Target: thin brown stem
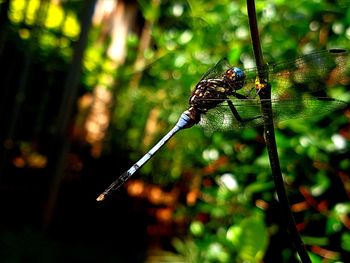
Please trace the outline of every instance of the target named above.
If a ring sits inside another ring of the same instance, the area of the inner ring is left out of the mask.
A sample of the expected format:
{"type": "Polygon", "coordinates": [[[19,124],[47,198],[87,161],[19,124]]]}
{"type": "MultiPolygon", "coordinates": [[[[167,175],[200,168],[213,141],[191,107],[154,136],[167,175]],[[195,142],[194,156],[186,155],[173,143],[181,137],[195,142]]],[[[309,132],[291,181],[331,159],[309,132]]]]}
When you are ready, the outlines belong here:
{"type": "Polygon", "coordinates": [[[311,263],[311,261],[296,226],[294,218],[291,210],[282,175],[279,160],[273,122],[273,114],[271,100],[271,86],[267,83],[268,77],[265,70],[266,65],[263,60],[256,17],[255,5],[254,0],[247,0],[247,6],[251,36],[253,48],[257,66],[259,70],[259,83],[265,85],[259,92],[259,94],[261,101],[262,114],[265,121],[264,130],[264,136],[269,157],[271,170],[274,181],[277,194],[281,208],[282,215],[286,224],[293,243],[302,263],[311,263]]]}

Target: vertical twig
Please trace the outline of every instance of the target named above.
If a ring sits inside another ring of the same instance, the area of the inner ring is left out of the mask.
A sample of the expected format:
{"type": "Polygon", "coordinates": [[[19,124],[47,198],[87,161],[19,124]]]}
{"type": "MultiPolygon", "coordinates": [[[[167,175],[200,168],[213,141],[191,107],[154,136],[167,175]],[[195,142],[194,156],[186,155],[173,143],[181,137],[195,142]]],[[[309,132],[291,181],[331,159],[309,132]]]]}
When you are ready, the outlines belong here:
{"type": "Polygon", "coordinates": [[[88,40],[88,35],[92,20],[92,17],[94,12],[96,0],[86,1],[83,5],[83,14],[81,24],[81,30],[79,38],[75,45],[71,65],[67,75],[63,89],[62,105],[60,107],[56,121],[55,137],[53,143],[53,149],[50,154],[49,165],[48,169],[52,176],[49,191],[47,203],[44,212],[43,224],[45,228],[49,226],[52,220],[55,207],[59,192],[60,185],[63,178],[65,161],[71,145],[68,136],[69,126],[74,108],[74,104],[76,101],[78,94],[81,69],[84,53],[88,40]]]}
{"type": "Polygon", "coordinates": [[[294,218],[290,208],[289,202],[284,185],[278,157],[276,141],[274,131],[272,106],[271,103],[271,87],[268,83],[268,77],[265,70],[264,71],[266,65],[264,62],[260,44],[258,28],[256,18],[255,4],[253,0],[247,0],[247,6],[251,36],[254,53],[259,73],[258,77],[261,84],[266,84],[265,87],[260,90],[259,95],[261,100],[262,114],[265,121],[264,128],[264,135],[269,157],[272,175],[274,180],[276,190],[281,208],[282,214],[287,225],[290,236],[300,258],[302,263],[312,263],[308,255],[305,247],[296,226],[294,218]]]}

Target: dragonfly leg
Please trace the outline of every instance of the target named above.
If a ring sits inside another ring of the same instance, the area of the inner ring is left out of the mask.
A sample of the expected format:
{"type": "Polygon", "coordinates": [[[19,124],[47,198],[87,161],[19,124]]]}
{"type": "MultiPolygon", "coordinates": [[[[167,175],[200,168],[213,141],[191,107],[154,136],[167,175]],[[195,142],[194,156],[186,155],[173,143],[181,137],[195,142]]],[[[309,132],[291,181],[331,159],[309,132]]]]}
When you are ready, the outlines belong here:
{"type": "MultiPolygon", "coordinates": [[[[239,122],[243,124],[252,120],[254,120],[262,117],[260,116],[262,115],[257,115],[259,116],[244,119],[241,117],[233,104],[231,100],[228,99],[226,100],[233,115],[236,119],[239,122]]],[[[245,97],[243,95],[240,95],[236,97],[239,98],[241,96],[245,97]]],[[[237,95],[236,93],[235,95],[237,95]]]]}
{"type": "Polygon", "coordinates": [[[239,99],[248,99],[248,97],[244,95],[243,95],[235,92],[231,95],[239,99]]]}

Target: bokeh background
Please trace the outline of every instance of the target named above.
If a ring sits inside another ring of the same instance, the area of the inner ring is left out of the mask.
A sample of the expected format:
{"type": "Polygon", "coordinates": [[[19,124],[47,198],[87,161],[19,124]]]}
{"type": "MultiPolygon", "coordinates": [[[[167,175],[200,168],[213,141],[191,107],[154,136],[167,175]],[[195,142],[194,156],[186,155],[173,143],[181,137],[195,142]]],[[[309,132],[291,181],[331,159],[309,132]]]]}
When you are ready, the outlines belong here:
{"type": "MultiPolygon", "coordinates": [[[[0,0],[0,7],[0,224],[0,262],[195,262],[299,262],[279,211],[261,127],[230,131],[209,133],[197,127],[180,132],[147,164],[105,202],[96,202],[96,197],[118,176],[132,165],[175,124],[181,112],[186,109],[191,91],[204,72],[225,55],[233,65],[251,68],[254,64],[245,1],[143,0],[0,0]]],[[[349,107],[321,116],[283,122],[276,126],[277,141],[283,175],[298,229],[314,262],[350,262],[350,177],[350,111],[349,107]]],[[[277,0],[273,1],[256,1],[259,28],[264,56],[267,61],[285,60],[316,50],[335,47],[350,48],[350,6],[348,1],[296,1],[277,0]]],[[[341,84],[329,89],[328,95],[350,103],[349,78],[345,76],[341,84]]]]}

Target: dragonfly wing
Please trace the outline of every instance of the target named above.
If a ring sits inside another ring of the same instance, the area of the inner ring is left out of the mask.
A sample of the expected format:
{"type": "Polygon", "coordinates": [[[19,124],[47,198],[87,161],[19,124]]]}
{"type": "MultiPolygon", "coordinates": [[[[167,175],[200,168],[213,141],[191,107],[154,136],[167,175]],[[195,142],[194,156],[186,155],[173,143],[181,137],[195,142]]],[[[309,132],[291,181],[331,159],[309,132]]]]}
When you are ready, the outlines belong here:
{"type": "Polygon", "coordinates": [[[263,120],[261,116],[260,105],[259,101],[250,99],[245,100],[235,99],[231,99],[233,106],[234,104],[235,109],[240,117],[243,121],[238,120],[233,113],[231,108],[226,101],[222,103],[216,107],[201,115],[201,119],[199,123],[204,129],[211,131],[222,131],[235,129],[239,128],[250,127],[255,127],[263,124],[263,120]]]}
{"type": "Polygon", "coordinates": [[[276,123],[286,120],[293,119],[303,119],[312,117],[323,116],[328,114],[336,110],[346,107],[347,103],[332,98],[324,97],[311,97],[300,100],[291,99],[285,100],[271,100],[273,111],[273,118],[276,123]]]}
{"type": "Polygon", "coordinates": [[[202,76],[201,80],[206,79],[213,79],[217,78],[222,77],[226,70],[230,68],[227,58],[224,57],[221,59],[212,67],[202,76]]]}
{"type": "MultiPolygon", "coordinates": [[[[222,103],[216,107],[201,115],[200,125],[205,129],[211,131],[225,131],[240,128],[261,126],[265,123],[261,113],[261,102],[257,99],[234,99],[231,100],[237,113],[243,121],[238,120],[233,113],[231,108],[227,102],[222,103]]],[[[330,98],[311,97],[300,99],[274,99],[270,100],[272,107],[272,119],[268,119],[266,123],[276,123],[287,120],[320,116],[328,114],[333,111],[343,108],[348,104],[345,102],[330,98]]]]}
{"type": "MultiPolygon", "coordinates": [[[[349,52],[343,49],[332,49],[314,52],[294,59],[276,63],[269,64],[267,68],[268,80],[271,85],[273,98],[293,98],[300,99],[304,94],[308,94],[323,90],[338,83],[341,83],[345,76],[350,63],[349,58],[349,52]]],[[[248,99],[255,99],[258,97],[255,82],[258,72],[257,67],[244,69],[245,79],[243,87],[235,92],[244,96],[248,99]]],[[[202,76],[201,80],[206,79],[221,79],[227,70],[231,67],[225,57],[220,60],[202,76]]]]}
{"type": "MultiPolygon", "coordinates": [[[[281,62],[269,64],[268,69],[269,83],[271,84],[272,92],[272,96],[276,98],[281,97],[287,98],[296,97],[296,98],[300,97],[304,94],[311,93],[326,89],[326,87],[332,86],[336,84],[341,83],[349,66],[349,54],[346,50],[340,49],[333,49],[329,50],[324,50],[298,57],[298,58],[281,62]]],[[[255,80],[258,73],[258,68],[249,68],[244,70],[246,78],[244,87],[237,92],[250,98],[254,98],[258,95],[255,86],[255,80]]]]}
{"type": "Polygon", "coordinates": [[[301,93],[310,93],[322,90],[329,86],[339,83],[343,77],[346,70],[348,60],[349,60],[348,52],[345,50],[336,49],[338,50],[324,50],[305,55],[293,60],[273,64],[269,66],[269,74],[272,87],[272,93],[290,97],[293,96],[297,96],[301,93]]]}

